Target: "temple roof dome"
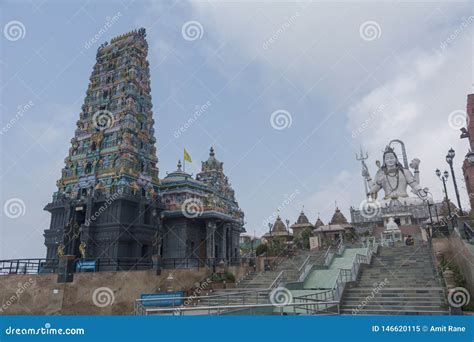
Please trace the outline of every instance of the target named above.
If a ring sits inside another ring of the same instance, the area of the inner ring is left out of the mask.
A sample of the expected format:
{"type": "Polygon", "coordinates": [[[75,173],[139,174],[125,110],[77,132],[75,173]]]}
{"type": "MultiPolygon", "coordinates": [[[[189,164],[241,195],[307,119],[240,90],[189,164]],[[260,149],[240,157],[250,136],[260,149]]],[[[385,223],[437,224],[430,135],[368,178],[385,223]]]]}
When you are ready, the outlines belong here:
{"type": "Polygon", "coordinates": [[[338,207],[337,207],[333,216],[330,222],[330,224],[348,224],[348,221],[338,207]]]}
{"type": "Polygon", "coordinates": [[[163,183],[167,183],[185,181],[198,182],[193,179],[191,175],[182,170],[182,165],[180,160],[179,159],[177,166],[177,170],[167,174],[167,176],[162,179],[161,182],[163,183]]]}
{"type": "Polygon", "coordinates": [[[309,221],[307,217],[302,210],[298,218],[296,223],[299,224],[309,224],[309,221]]]}
{"type": "Polygon", "coordinates": [[[210,170],[222,171],[223,169],[223,163],[218,161],[215,157],[215,155],[213,147],[212,148],[211,146],[208,160],[204,162],[202,162],[202,171],[212,171],[210,170]]]}
{"type": "Polygon", "coordinates": [[[272,228],[272,233],[283,232],[287,233],[287,230],[285,225],[281,219],[280,216],[278,216],[272,228]]]}
{"type": "Polygon", "coordinates": [[[314,228],[317,228],[323,226],[324,226],[324,224],[322,220],[321,221],[320,217],[318,217],[316,222],[314,226],[316,227],[314,228]]]}

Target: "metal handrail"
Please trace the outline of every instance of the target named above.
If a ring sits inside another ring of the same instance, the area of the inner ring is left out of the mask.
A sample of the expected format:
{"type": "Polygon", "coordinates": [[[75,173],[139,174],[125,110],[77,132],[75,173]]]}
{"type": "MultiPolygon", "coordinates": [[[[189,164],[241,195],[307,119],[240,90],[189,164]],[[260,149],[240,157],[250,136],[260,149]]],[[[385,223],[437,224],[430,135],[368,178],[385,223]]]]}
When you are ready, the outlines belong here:
{"type": "MultiPolygon", "coordinates": [[[[265,290],[248,291],[244,291],[232,292],[223,294],[215,295],[210,295],[200,296],[194,297],[199,300],[206,299],[212,299],[232,296],[233,295],[249,294],[258,293],[268,293],[270,289],[263,289],[265,290]]],[[[178,296],[176,297],[155,298],[151,298],[137,299],[135,301],[139,302],[156,301],[154,302],[161,301],[176,301],[185,300],[189,298],[191,296],[178,296]]]]}
{"type": "Polygon", "coordinates": [[[328,290],[320,292],[303,295],[298,296],[293,298],[305,298],[307,297],[317,301],[327,301],[329,297],[332,301],[334,298],[334,290],[330,289],[332,290],[328,290]],[[323,299],[318,299],[321,297],[323,299]]]}
{"type": "Polygon", "coordinates": [[[306,265],[309,261],[311,257],[311,255],[308,255],[308,256],[302,264],[298,269],[299,272],[301,272],[301,271],[306,265]]]}
{"type": "Polygon", "coordinates": [[[282,279],[283,279],[285,272],[286,271],[281,271],[277,276],[268,289],[272,289],[278,286],[282,279]]]}
{"type": "Polygon", "coordinates": [[[330,245],[326,251],[324,258],[324,266],[329,266],[332,261],[333,257],[334,257],[334,253],[331,252],[331,247],[330,245]]]}
{"type": "Polygon", "coordinates": [[[354,256],[351,269],[339,269],[339,272],[332,289],[333,289],[334,293],[334,300],[340,300],[345,286],[346,281],[342,280],[343,276],[347,280],[348,274],[349,272],[349,276],[352,281],[356,281],[360,268],[360,264],[364,262],[370,264],[372,255],[377,252],[378,246],[376,243],[374,248],[368,246],[367,254],[363,255],[358,253],[354,256]]]}
{"type": "Polygon", "coordinates": [[[326,302],[312,301],[305,303],[294,303],[280,304],[276,305],[271,303],[261,304],[228,305],[218,306],[187,307],[177,309],[169,308],[149,309],[145,309],[145,315],[156,313],[170,313],[181,316],[188,312],[199,311],[202,315],[214,313],[215,315],[219,315],[224,312],[227,313],[232,310],[245,310],[252,309],[275,308],[280,308],[280,314],[283,314],[284,308],[293,307],[293,311],[296,315],[296,310],[297,308],[306,310],[306,313],[312,313],[325,312],[319,309],[320,306],[325,306],[326,310],[328,306],[336,306],[338,314],[340,310],[340,305],[338,301],[328,301],[326,302]]]}
{"type": "Polygon", "coordinates": [[[34,258],[32,259],[14,259],[0,260],[0,275],[19,274],[27,274],[50,273],[54,273],[57,269],[59,265],[59,259],[34,258]]]}

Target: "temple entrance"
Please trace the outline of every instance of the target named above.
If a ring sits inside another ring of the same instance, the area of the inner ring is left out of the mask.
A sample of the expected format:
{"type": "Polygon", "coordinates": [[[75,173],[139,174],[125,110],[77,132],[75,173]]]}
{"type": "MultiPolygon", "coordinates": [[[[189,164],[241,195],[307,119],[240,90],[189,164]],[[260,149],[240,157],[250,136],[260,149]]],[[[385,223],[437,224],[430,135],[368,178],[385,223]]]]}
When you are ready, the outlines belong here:
{"type": "Polygon", "coordinates": [[[73,220],[67,225],[65,233],[65,239],[67,244],[66,247],[67,254],[72,255],[79,259],[81,256],[79,248],[81,242],[80,239],[80,228],[85,222],[86,210],[86,206],[82,206],[74,208],[73,220]]]}

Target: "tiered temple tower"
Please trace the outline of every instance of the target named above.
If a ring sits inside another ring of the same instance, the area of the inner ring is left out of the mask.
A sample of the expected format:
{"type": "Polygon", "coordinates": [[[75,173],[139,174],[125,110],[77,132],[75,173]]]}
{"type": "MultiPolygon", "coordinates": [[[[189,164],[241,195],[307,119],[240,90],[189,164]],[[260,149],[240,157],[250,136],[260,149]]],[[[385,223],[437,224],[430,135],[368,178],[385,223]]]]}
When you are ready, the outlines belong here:
{"type": "Polygon", "coordinates": [[[125,258],[150,259],[158,244],[161,206],[158,197],[158,173],[152,113],[149,64],[147,60],[148,45],[145,39],[146,34],[143,28],[117,37],[99,47],[86,96],[61,177],[57,182],[58,190],[53,195],[53,200],[44,208],[52,214],[50,227],[44,232],[48,258],[57,258],[58,253],[93,258],[125,258]]]}

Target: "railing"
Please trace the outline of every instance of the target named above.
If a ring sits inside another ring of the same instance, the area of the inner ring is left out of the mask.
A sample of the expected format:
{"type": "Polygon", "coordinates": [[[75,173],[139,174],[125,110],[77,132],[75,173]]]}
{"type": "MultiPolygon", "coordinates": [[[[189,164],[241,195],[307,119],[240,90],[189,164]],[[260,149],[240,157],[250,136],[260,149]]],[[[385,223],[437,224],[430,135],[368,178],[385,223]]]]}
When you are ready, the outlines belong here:
{"type": "Polygon", "coordinates": [[[219,261],[217,258],[208,258],[204,259],[196,258],[168,258],[162,259],[159,263],[160,267],[166,269],[192,268],[209,268],[217,266],[219,261]]]}
{"type": "Polygon", "coordinates": [[[313,293],[305,295],[301,295],[294,298],[306,298],[311,299],[317,301],[333,301],[334,299],[334,290],[332,289],[328,290],[315,293],[313,293]]]}
{"type": "Polygon", "coordinates": [[[95,272],[102,271],[122,271],[139,270],[143,270],[152,269],[153,265],[152,261],[142,258],[104,258],[92,259],[84,258],[86,259],[79,258],[81,259],[76,259],[76,272],[87,271],[91,271],[95,272]]]}
{"type": "Polygon", "coordinates": [[[345,245],[343,241],[342,236],[338,241],[337,247],[336,250],[336,254],[341,255],[342,255],[345,249],[345,245]]]}
{"type": "Polygon", "coordinates": [[[334,292],[334,300],[338,301],[339,302],[342,296],[343,291],[346,283],[350,281],[352,281],[352,273],[350,269],[339,269],[339,272],[334,284],[333,288],[334,292]]]}
{"type": "Polygon", "coordinates": [[[464,234],[466,239],[469,241],[474,238],[474,231],[470,225],[466,222],[464,222],[463,225],[464,234]]]}
{"type": "Polygon", "coordinates": [[[298,278],[298,282],[303,282],[306,278],[312,269],[313,267],[313,265],[309,263],[310,257],[312,256],[309,256],[307,260],[304,264],[302,270],[300,268],[300,274],[298,278]]]}
{"type": "Polygon", "coordinates": [[[286,315],[290,314],[297,315],[304,314],[308,315],[323,314],[337,314],[340,310],[339,303],[335,301],[322,302],[305,299],[302,299],[301,302],[295,303],[280,304],[276,305],[271,303],[263,304],[230,305],[216,306],[183,307],[175,309],[169,308],[160,308],[146,309],[145,315],[158,314],[177,315],[181,316],[186,315],[243,315],[261,314],[270,315],[286,315]],[[336,307],[336,313],[327,309],[336,307]]]}
{"type": "MultiPolygon", "coordinates": [[[[111,271],[149,270],[154,267],[152,260],[148,258],[100,258],[96,259],[88,258],[77,258],[75,261],[75,271],[80,272],[91,271],[89,272],[111,271]]],[[[59,259],[36,258],[34,259],[16,259],[0,260],[0,275],[19,274],[56,273],[59,265],[59,259]]],[[[159,267],[166,269],[172,268],[176,269],[183,268],[210,268],[218,265],[220,259],[178,258],[162,259],[159,263],[159,267]]],[[[226,265],[238,265],[242,263],[242,258],[232,258],[226,261],[226,265]]]]}
{"type": "Polygon", "coordinates": [[[279,286],[279,284],[283,282],[285,278],[285,271],[281,271],[277,276],[270,286],[269,285],[269,289],[271,289],[275,288],[279,286]]]}
{"type": "MultiPolygon", "coordinates": [[[[179,310],[183,308],[182,304],[176,305],[176,303],[184,303],[185,306],[210,306],[218,306],[217,304],[211,305],[212,301],[216,301],[219,303],[224,302],[224,305],[228,305],[232,302],[233,304],[244,305],[253,299],[258,303],[261,301],[268,303],[268,296],[270,292],[270,289],[263,290],[243,291],[231,292],[215,295],[193,296],[194,295],[186,296],[158,298],[135,299],[134,311],[137,316],[146,313],[144,312],[153,308],[147,308],[150,302],[157,303],[166,303],[169,310],[179,310]],[[267,300],[263,300],[264,297],[267,300]]],[[[158,304],[157,307],[162,306],[158,304]]]]}
{"type": "Polygon", "coordinates": [[[324,266],[329,266],[331,264],[332,260],[334,257],[334,253],[332,252],[332,248],[330,245],[326,251],[324,258],[324,266]]]}
{"type": "Polygon", "coordinates": [[[438,268],[436,258],[433,249],[429,244],[428,247],[428,252],[430,256],[430,260],[433,268],[434,268],[437,275],[440,281],[444,296],[445,302],[448,306],[449,308],[450,314],[458,314],[458,312],[459,308],[456,308],[452,307],[446,299],[448,298],[448,287],[441,268],[442,267],[438,268]]]}
{"type": "Polygon", "coordinates": [[[353,259],[351,269],[340,269],[332,289],[334,293],[334,300],[340,301],[345,285],[349,281],[356,281],[357,279],[361,264],[363,263],[370,264],[373,254],[377,253],[378,247],[377,243],[373,247],[369,245],[366,255],[356,254],[353,259]]]}
{"type": "Polygon", "coordinates": [[[29,274],[48,273],[52,273],[56,272],[59,263],[59,259],[12,259],[8,260],[0,260],[0,275],[19,274],[29,274]]]}

